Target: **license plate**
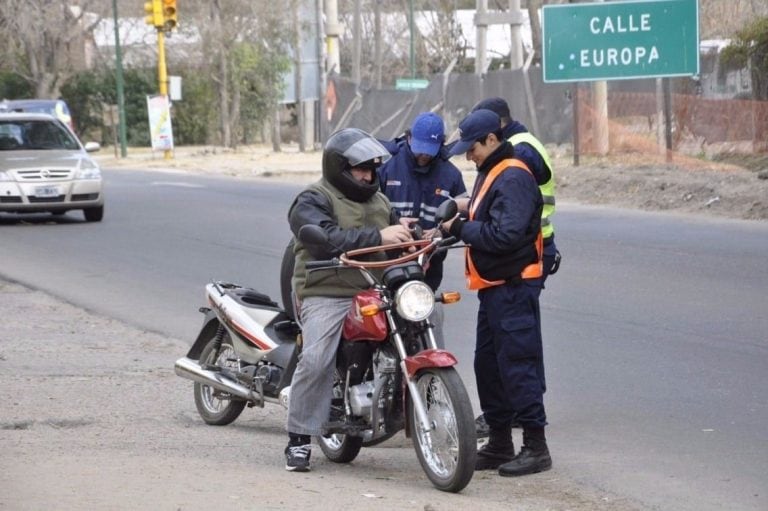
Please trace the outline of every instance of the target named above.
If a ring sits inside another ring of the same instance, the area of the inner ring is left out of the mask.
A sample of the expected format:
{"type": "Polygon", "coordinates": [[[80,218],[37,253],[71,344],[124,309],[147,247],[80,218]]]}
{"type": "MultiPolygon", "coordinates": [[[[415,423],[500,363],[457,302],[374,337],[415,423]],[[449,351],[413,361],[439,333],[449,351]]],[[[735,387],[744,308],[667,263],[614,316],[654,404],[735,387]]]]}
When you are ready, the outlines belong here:
{"type": "Polygon", "coordinates": [[[59,186],[41,186],[35,188],[35,197],[57,197],[59,194],[59,186]]]}

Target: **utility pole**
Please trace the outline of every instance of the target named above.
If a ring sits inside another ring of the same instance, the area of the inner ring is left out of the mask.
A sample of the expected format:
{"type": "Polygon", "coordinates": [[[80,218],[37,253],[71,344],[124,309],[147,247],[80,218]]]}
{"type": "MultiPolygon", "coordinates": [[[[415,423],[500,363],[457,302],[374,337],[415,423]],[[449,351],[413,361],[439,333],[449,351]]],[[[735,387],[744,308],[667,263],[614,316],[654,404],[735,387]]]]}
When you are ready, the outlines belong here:
{"type": "Polygon", "coordinates": [[[326,48],[327,60],[326,71],[329,73],[333,72],[340,73],[340,64],[339,37],[341,33],[341,27],[338,21],[338,15],[337,0],[327,0],[325,3],[325,20],[326,48]]]}
{"type": "Polygon", "coordinates": [[[121,157],[125,158],[127,155],[127,140],[125,120],[124,95],[124,86],[120,40],[119,33],[119,20],[117,4],[117,0],[112,1],[114,23],[115,43],[116,71],[117,96],[118,108],[118,114],[119,134],[121,149],[121,157]]]}
{"type": "MultiPolygon", "coordinates": [[[[598,155],[603,156],[607,155],[610,149],[609,144],[608,104],[607,81],[601,80],[593,82],[594,120],[594,130],[595,148],[598,155]]],[[[595,0],[600,4],[604,0],[595,0]]]]}
{"type": "Polygon", "coordinates": [[[353,59],[352,80],[355,85],[359,87],[361,80],[361,56],[362,50],[361,46],[362,30],[361,0],[355,0],[354,5],[354,12],[353,29],[354,33],[353,50],[353,59]]]}
{"type": "MultiPolygon", "coordinates": [[[[524,63],[523,54],[523,50],[521,30],[521,25],[514,23],[510,25],[511,35],[510,62],[510,68],[514,70],[522,68],[524,63]]],[[[509,0],[509,13],[520,13],[520,0],[509,0]]]]}
{"type": "Polygon", "coordinates": [[[411,78],[414,79],[415,77],[415,43],[414,39],[415,35],[415,26],[414,15],[413,0],[409,0],[409,12],[410,46],[410,64],[411,78]]]}
{"type": "Polygon", "coordinates": [[[520,27],[523,23],[523,18],[520,8],[520,0],[510,0],[510,7],[508,11],[488,10],[488,0],[477,0],[474,21],[476,29],[476,42],[475,75],[483,75],[488,68],[487,49],[487,30],[489,25],[506,24],[511,26],[513,38],[510,59],[514,70],[523,67],[522,50],[522,44],[520,34],[520,27]],[[517,33],[517,43],[515,38],[517,33]]]}

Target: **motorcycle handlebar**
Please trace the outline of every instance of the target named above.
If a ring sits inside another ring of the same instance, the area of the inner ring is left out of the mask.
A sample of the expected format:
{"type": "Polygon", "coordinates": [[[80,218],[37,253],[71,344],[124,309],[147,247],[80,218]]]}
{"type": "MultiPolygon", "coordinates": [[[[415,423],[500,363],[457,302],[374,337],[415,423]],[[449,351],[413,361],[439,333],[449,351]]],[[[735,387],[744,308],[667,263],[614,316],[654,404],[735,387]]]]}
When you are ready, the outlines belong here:
{"type": "Polygon", "coordinates": [[[306,269],[308,270],[321,268],[339,266],[339,258],[334,258],[329,260],[320,260],[308,261],[306,264],[306,269]]]}

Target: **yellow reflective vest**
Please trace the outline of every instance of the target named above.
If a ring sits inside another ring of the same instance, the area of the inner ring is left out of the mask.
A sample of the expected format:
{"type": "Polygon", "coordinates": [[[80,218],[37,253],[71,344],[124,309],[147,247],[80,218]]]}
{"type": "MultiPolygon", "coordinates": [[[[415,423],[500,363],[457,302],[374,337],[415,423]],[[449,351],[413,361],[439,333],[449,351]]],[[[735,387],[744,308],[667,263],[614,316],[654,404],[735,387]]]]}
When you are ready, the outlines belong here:
{"type": "Polygon", "coordinates": [[[543,144],[529,132],[522,132],[511,136],[508,140],[514,146],[520,143],[526,143],[532,146],[540,155],[550,172],[550,179],[539,186],[544,202],[541,221],[542,233],[545,240],[554,234],[554,227],[549,218],[555,211],[555,183],[553,167],[549,156],[543,144]]]}

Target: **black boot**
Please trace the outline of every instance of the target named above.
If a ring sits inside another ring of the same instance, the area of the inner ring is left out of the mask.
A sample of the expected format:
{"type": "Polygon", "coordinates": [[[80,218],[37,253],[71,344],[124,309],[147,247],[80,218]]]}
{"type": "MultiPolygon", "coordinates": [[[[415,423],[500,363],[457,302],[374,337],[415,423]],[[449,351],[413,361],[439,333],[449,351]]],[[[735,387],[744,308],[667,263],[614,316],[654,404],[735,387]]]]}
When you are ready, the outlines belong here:
{"type": "Polygon", "coordinates": [[[518,476],[536,473],[548,470],[552,467],[552,462],[545,439],[544,428],[525,428],[523,432],[523,445],[519,454],[510,461],[499,466],[499,474],[502,476],[518,476]]]}
{"type": "Polygon", "coordinates": [[[478,450],[475,470],[486,470],[495,469],[514,458],[514,448],[511,431],[511,426],[499,429],[491,428],[489,432],[489,441],[478,450]]]}

